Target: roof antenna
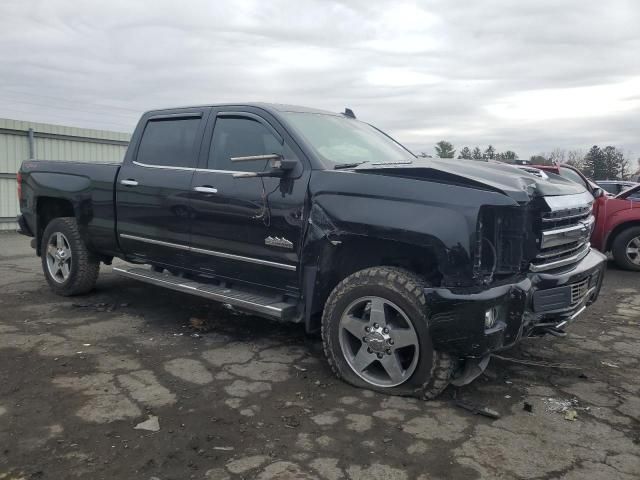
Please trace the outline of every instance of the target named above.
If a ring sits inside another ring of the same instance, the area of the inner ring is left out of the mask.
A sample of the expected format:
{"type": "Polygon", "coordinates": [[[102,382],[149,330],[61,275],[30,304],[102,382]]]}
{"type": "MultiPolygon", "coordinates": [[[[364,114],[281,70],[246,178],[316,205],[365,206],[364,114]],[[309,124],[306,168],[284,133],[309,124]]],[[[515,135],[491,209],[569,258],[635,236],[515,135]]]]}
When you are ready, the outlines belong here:
{"type": "Polygon", "coordinates": [[[343,114],[344,115],[347,117],[351,118],[356,119],[356,117],[353,111],[349,108],[345,108],[345,110],[343,114]]]}

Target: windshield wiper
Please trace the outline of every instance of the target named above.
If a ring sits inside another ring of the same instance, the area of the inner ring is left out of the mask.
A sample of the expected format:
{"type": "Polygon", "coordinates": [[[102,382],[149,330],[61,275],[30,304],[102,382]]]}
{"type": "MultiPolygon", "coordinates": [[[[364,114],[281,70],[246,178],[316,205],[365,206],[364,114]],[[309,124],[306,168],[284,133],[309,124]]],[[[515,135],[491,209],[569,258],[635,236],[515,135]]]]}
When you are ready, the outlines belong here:
{"type": "Polygon", "coordinates": [[[384,162],[386,161],[376,162],[365,161],[340,164],[336,164],[333,169],[341,169],[354,168],[365,163],[369,163],[373,166],[397,165],[402,165],[413,164],[412,160],[406,160],[402,161],[394,161],[384,162]]]}
{"type": "Polygon", "coordinates": [[[360,162],[356,162],[340,164],[336,164],[334,167],[335,170],[341,169],[354,168],[358,166],[368,162],[369,161],[362,161],[360,162]]]}

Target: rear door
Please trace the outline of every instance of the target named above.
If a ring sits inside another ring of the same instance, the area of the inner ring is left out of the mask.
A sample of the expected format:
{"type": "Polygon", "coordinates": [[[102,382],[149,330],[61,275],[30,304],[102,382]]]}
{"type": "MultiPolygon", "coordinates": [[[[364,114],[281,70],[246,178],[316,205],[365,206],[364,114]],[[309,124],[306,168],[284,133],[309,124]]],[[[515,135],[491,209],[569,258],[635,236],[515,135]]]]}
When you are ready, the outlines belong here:
{"type": "Polygon", "coordinates": [[[116,199],[118,236],[121,248],[131,259],[181,267],[187,266],[190,239],[191,203],[191,182],[196,166],[207,116],[210,109],[206,108],[174,110],[148,114],[143,117],[133,139],[135,150],[128,153],[116,183],[116,199]]]}
{"type": "Polygon", "coordinates": [[[230,279],[297,293],[299,256],[303,230],[303,212],[310,172],[308,162],[301,151],[273,117],[258,109],[241,110],[226,108],[213,110],[211,128],[207,132],[200,167],[193,177],[192,226],[192,267],[198,271],[230,279]],[[277,153],[289,159],[296,159],[300,163],[289,178],[235,178],[234,174],[245,172],[259,172],[269,168],[268,161],[231,162],[232,157],[262,155],[277,153]]]}

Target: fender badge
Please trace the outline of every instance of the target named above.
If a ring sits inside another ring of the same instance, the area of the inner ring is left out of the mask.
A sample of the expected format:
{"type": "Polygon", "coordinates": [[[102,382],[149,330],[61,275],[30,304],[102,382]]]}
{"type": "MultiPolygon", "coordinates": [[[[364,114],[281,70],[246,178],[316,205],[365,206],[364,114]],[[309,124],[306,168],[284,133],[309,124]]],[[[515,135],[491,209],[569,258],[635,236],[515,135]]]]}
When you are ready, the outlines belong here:
{"type": "Polygon", "coordinates": [[[265,239],[265,245],[270,246],[284,248],[289,249],[293,249],[293,243],[287,239],[283,237],[274,237],[270,236],[265,239]]]}

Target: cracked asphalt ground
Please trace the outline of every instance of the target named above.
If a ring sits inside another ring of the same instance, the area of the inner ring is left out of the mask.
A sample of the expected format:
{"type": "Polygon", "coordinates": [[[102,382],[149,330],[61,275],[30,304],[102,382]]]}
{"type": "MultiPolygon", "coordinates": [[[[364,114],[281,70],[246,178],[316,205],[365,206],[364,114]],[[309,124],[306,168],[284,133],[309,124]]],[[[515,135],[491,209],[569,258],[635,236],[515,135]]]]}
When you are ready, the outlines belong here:
{"type": "Polygon", "coordinates": [[[334,378],[324,360],[318,338],[305,336],[301,326],[276,324],[257,318],[234,314],[202,300],[119,278],[103,265],[96,291],[84,297],[62,299],[50,293],[27,239],[10,233],[0,235],[0,474],[0,479],[305,479],[472,479],[483,478],[640,479],[640,275],[610,267],[599,302],[578,320],[566,338],[533,339],[502,355],[528,362],[545,362],[544,366],[531,366],[493,358],[487,373],[470,386],[456,390],[457,399],[500,412],[498,421],[470,413],[454,405],[454,389],[449,388],[438,401],[426,402],[382,395],[350,387],[334,378]],[[151,417],[158,417],[160,430],[156,432],[133,428],[151,417]]]}

